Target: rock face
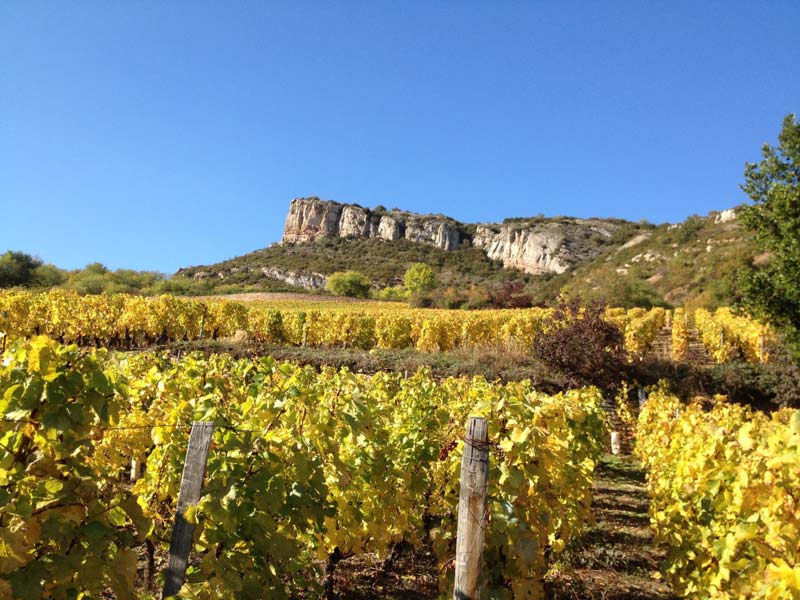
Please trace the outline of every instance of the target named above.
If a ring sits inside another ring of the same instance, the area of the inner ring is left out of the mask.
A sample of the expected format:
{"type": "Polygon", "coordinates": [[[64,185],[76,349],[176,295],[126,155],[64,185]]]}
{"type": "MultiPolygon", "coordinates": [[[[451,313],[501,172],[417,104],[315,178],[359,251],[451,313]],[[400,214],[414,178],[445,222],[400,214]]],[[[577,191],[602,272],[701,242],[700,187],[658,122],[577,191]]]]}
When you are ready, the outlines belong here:
{"type": "Polygon", "coordinates": [[[474,246],[483,249],[491,259],[501,261],[505,267],[514,268],[533,274],[562,273],[575,264],[596,257],[601,251],[604,243],[610,240],[619,226],[618,222],[596,219],[560,218],[546,221],[538,219],[494,225],[478,225],[472,242],[474,246]]]}
{"type": "Polygon", "coordinates": [[[372,226],[370,230],[370,237],[375,237],[389,241],[394,241],[401,238],[401,230],[400,223],[392,217],[387,215],[383,215],[379,219],[377,226],[372,226]]]}
{"type": "Polygon", "coordinates": [[[291,202],[285,225],[283,237],[281,243],[311,242],[321,237],[333,237],[339,234],[339,224],[343,205],[331,202],[322,202],[311,199],[296,199],[291,202]]]}
{"type": "Polygon", "coordinates": [[[341,211],[338,223],[338,231],[337,235],[340,237],[369,237],[368,216],[366,211],[360,207],[350,206],[344,206],[341,211]]]}
{"type": "MultiPolygon", "coordinates": [[[[320,289],[325,287],[327,280],[326,276],[318,273],[295,272],[282,269],[275,267],[263,267],[259,268],[249,267],[233,267],[221,270],[213,271],[206,271],[202,270],[194,272],[191,276],[192,280],[197,281],[201,281],[209,279],[223,279],[237,273],[259,271],[265,276],[291,285],[308,289],[320,289]]],[[[179,275],[183,269],[178,271],[179,275]]]]}
{"type": "Polygon", "coordinates": [[[286,283],[291,285],[309,289],[321,289],[325,287],[327,279],[324,275],[317,273],[299,273],[291,271],[287,271],[274,267],[263,267],[259,270],[266,276],[286,283]]]}
{"type": "Polygon", "coordinates": [[[458,223],[445,217],[416,215],[395,210],[387,212],[377,212],[355,205],[346,205],[314,198],[297,198],[291,202],[284,229],[281,244],[290,244],[310,242],[325,237],[344,237],[377,238],[389,241],[393,241],[404,238],[409,240],[433,245],[445,250],[456,250],[465,236],[458,223]]]}
{"type": "Polygon", "coordinates": [[[716,224],[728,222],[735,220],[737,217],[737,211],[734,207],[729,209],[726,209],[716,214],[714,222],[716,224]]]}
{"type": "Polygon", "coordinates": [[[622,222],[613,220],[568,218],[513,220],[506,223],[477,225],[473,235],[468,234],[468,227],[449,218],[439,215],[422,215],[396,210],[388,211],[382,210],[372,211],[357,205],[344,204],[312,198],[296,198],[290,203],[281,244],[308,243],[324,237],[358,238],[376,238],[388,241],[403,239],[431,245],[449,251],[456,250],[467,243],[484,250],[491,259],[500,261],[504,266],[535,274],[562,273],[576,263],[593,258],[600,253],[602,244],[611,239],[622,222]]]}
{"type": "Polygon", "coordinates": [[[476,247],[484,249],[491,259],[501,261],[505,267],[515,268],[534,274],[541,274],[550,272],[561,273],[567,270],[571,263],[563,251],[564,236],[555,228],[523,229],[502,226],[498,232],[487,226],[478,226],[473,242],[476,247]]]}
{"type": "Polygon", "coordinates": [[[406,225],[405,238],[412,241],[424,243],[436,246],[445,250],[457,250],[461,241],[461,235],[459,231],[444,219],[433,217],[429,218],[421,217],[415,217],[408,221],[406,225]]]}

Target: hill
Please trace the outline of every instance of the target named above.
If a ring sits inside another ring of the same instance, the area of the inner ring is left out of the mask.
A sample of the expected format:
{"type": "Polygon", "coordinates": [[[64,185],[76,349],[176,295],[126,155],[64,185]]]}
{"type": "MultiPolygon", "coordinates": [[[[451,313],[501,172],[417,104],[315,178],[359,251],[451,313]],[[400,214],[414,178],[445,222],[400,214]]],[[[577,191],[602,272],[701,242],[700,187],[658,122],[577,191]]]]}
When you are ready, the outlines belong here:
{"type": "Polygon", "coordinates": [[[679,224],[654,225],[615,219],[556,217],[511,218],[495,224],[464,224],[442,215],[423,215],[379,207],[372,209],[311,198],[292,200],[281,242],[217,264],[180,269],[172,280],[191,280],[211,289],[241,287],[271,291],[318,290],[324,288],[326,276],[337,271],[357,270],[368,276],[376,289],[400,283],[407,267],[417,261],[432,266],[442,287],[488,290],[509,282],[527,291],[536,303],[550,304],[562,293],[590,298],[603,298],[614,305],[668,305],[715,306],[729,304],[736,298],[733,283],[736,273],[751,264],[758,251],[739,226],[734,208],[703,217],[694,215],[679,224]]]}

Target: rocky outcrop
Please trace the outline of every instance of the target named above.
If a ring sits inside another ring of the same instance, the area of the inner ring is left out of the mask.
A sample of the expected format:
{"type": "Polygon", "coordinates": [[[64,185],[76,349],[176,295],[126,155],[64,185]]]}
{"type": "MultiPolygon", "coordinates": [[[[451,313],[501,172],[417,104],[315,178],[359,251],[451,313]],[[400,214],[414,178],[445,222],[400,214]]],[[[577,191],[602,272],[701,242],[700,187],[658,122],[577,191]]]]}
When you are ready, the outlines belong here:
{"type": "MultiPolygon", "coordinates": [[[[250,273],[257,271],[269,278],[283,282],[293,286],[309,289],[320,289],[325,287],[327,280],[326,276],[318,273],[303,273],[285,270],[275,267],[229,267],[211,271],[205,270],[200,270],[193,272],[190,276],[193,281],[201,281],[209,279],[225,279],[233,275],[240,273],[250,273]]],[[[187,270],[182,269],[178,271],[179,275],[187,270]]]]}
{"type": "Polygon", "coordinates": [[[578,262],[593,258],[602,250],[602,244],[610,240],[622,222],[613,220],[560,218],[554,219],[539,218],[516,220],[501,224],[477,225],[472,236],[467,233],[470,228],[450,218],[439,215],[422,215],[396,210],[387,211],[383,209],[372,211],[357,205],[325,201],[313,197],[295,199],[291,202],[281,243],[286,244],[304,243],[327,237],[358,238],[376,238],[388,241],[403,239],[431,245],[448,251],[457,250],[466,243],[484,250],[490,258],[501,262],[505,266],[534,274],[562,273],[578,262]]]}
{"type": "Polygon", "coordinates": [[[395,241],[401,238],[402,230],[398,220],[388,215],[383,215],[378,218],[377,224],[371,222],[370,237],[375,237],[389,241],[395,241]]]}
{"type": "Polygon", "coordinates": [[[445,220],[434,217],[429,218],[421,217],[415,217],[407,222],[405,234],[405,238],[411,241],[424,243],[436,246],[445,250],[457,250],[462,239],[461,234],[452,224],[445,220]]]}
{"type": "Polygon", "coordinates": [[[259,270],[266,276],[283,282],[291,285],[308,289],[321,289],[325,287],[327,279],[324,275],[317,273],[300,273],[291,271],[287,271],[274,267],[263,267],[259,270]]]}
{"type": "Polygon", "coordinates": [[[338,231],[335,235],[339,237],[368,237],[370,232],[368,224],[368,214],[366,210],[360,207],[352,206],[344,206],[341,211],[338,224],[338,231]]]}
{"type": "Polygon", "coordinates": [[[726,209],[716,214],[714,220],[715,224],[725,223],[727,222],[734,221],[737,217],[737,208],[729,208],[731,209],[726,209]]]}
{"type": "Polygon", "coordinates": [[[322,237],[334,237],[338,235],[340,219],[343,205],[337,203],[316,201],[312,199],[296,199],[291,202],[285,225],[283,237],[280,243],[295,243],[310,242],[322,237]]]}
{"type": "Polygon", "coordinates": [[[605,244],[619,227],[619,222],[596,219],[582,219],[560,218],[552,220],[534,219],[528,221],[524,220],[496,225],[478,225],[471,243],[476,247],[483,249],[491,259],[500,261],[506,267],[518,269],[533,274],[562,273],[575,264],[596,257],[602,250],[605,244]]]}
{"type": "Polygon", "coordinates": [[[446,250],[456,250],[465,236],[455,221],[446,217],[417,215],[396,210],[386,212],[382,211],[372,211],[357,205],[341,204],[312,197],[295,199],[291,202],[285,225],[281,244],[290,244],[311,242],[324,237],[363,238],[375,238],[392,241],[404,238],[414,241],[433,245],[446,250]]]}
{"type": "Polygon", "coordinates": [[[519,269],[534,274],[541,274],[550,272],[561,273],[567,270],[571,263],[562,254],[564,236],[554,227],[527,228],[501,227],[497,230],[486,226],[478,226],[473,242],[474,246],[484,249],[491,259],[501,261],[504,266],[519,269]]]}

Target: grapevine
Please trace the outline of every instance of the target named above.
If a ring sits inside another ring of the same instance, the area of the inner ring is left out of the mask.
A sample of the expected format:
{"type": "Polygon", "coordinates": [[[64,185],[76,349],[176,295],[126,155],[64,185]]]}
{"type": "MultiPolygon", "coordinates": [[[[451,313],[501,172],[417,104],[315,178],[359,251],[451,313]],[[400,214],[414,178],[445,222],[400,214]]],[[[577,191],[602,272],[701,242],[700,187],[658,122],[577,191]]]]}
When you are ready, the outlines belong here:
{"type": "MultiPolygon", "coordinates": [[[[528,381],[497,385],[482,378],[452,378],[437,382],[424,370],[407,379],[397,374],[356,375],[345,369],[315,370],[265,358],[252,361],[190,353],[179,360],[148,352],[125,356],[94,350],[86,352],[42,338],[12,342],[3,356],[0,383],[2,406],[0,540],[0,592],[25,597],[56,597],[83,593],[95,596],[109,586],[119,598],[133,597],[137,550],[144,543],[167,549],[191,422],[199,419],[216,423],[202,499],[186,515],[197,526],[193,553],[199,561],[188,574],[181,597],[279,598],[321,593],[323,581],[319,560],[387,551],[394,543],[431,544],[443,566],[453,554],[462,430],[469,414],[488,416],[493,446],[489,496],[491,523],[487,531],[486,586],[496,594],[541,598],[547,551],[558,552],[591,518],[589,510],[593,469],[607,436],[600,393],[593,387],[548,397],[535,391],[528,381]],[[132,459],[145,462],[144,476],[131,487],[123,484],[122,474],[132,459]]],[[[452,569],[442,568],[442,589],[451,586],[452,569]]],[[[187,328],[177,318],[173,328],[187,328]]]]}
{"type": "Polygon", "coordinates": [[[651,521],[659,541],[668,549],[666,573],[676,589],[691,598],[794,598],[800,595],[800,438],[800,411],[783,410],[770,417],[720,399],[709,409],[698,402],[685,406],[661,389],[651,394],[639,418],[636,451],[648,470],[648,489],[651,496],[651,521]]]}

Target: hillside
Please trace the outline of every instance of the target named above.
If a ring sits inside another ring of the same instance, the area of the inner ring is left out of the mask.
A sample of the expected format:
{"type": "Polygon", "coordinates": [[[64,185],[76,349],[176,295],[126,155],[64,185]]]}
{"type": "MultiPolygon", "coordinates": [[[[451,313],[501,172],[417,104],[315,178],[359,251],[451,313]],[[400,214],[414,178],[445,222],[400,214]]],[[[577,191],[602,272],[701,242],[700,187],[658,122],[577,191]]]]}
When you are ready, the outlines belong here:
{"type": "Polygon", "coordinates": [[[476,248],[463,248],[451,251],[403,239],[391,242],[374,239],[323,238],[313,242],[288,245],[275,244],[266,248],[210,266],[194,267],[180,270],[177,275],[204,281],[209,280],[227,284],[237,283],[257,286],[263,284],[274,286],[277,281],[307,289],[323,288],[325,275],[344,270],[357,270],[368,276],[377,288],[401,283],[404,272],[413,262],[423,262],[433,267],[443,284],[477,285],[505,281],[518,281],[527,284],[535,280],[535,276],[503,267],[500,262],[489,259],[484,252],[476,248]]]}
{"type": "Polygon", "coordinates": [[[272,291],[323,290],[327,275],[341,270],[357,270],[368,276],[376,289],[401,282],[404,271],[415,261],[432,266],[442,287],[490,289],[505,282],[522,285],[537,303],[550,304],[562,293],[590,298],[604,298],[613,305],[669,305],[716,306],[733,302],[735,273],[750,264],[758,251],[739,226],[733,210],[711,213],[708,217],[692,216],[682,223],[655,226],[616,219],[580,219],[569,217],[512,218],[496,224],[463,224],[442,215],[421,215],[380,207],[372,209],[309,198],[292,200],[281,243],[212,265],[188,267],[177,271],[175,280],[190,279],[212,288],[237,286],[272,291]]]}
{"type": "Polygon", "coordinates": [[[571,271],[553,278],[542,292],[546,298],[559,291],[589,299],[606,298],[614,304],[635,305],[685,305],[691,307],[714,307],[732,304],[736,299],[735,281],[738,272],[749,267],[755,261],[764,260],[753,241],[742,229],[736,220],[732,210],[703,217],[692,216],[680,224],[664,224],[633,238],[619,247],[607,252],[596,260],[582,264],[571,271]]]}

